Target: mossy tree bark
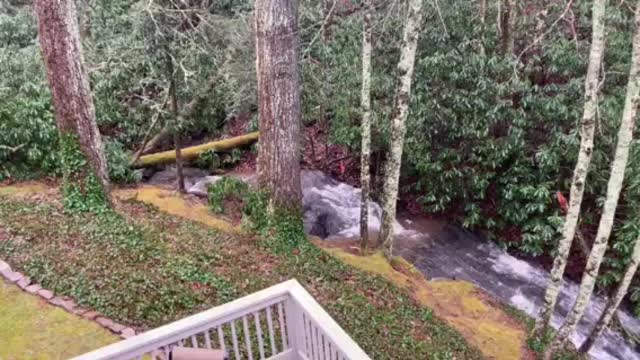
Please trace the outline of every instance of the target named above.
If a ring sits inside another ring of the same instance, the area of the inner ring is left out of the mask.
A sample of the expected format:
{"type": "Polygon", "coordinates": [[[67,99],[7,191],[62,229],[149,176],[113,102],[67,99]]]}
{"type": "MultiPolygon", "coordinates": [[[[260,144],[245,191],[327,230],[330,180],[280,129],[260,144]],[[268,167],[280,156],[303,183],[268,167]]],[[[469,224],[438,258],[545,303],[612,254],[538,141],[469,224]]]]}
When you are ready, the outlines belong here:
{"type": "Polygon", "coordinates": [[[37,0],[34,4],[37,15],[39,38],[49,83],[52,92],[54,112],[63,147],[62,151],[75,151],[76,147],[71,142],[77,141],[84,159],[78,159],[76,154],[63,154],[69,161],[62,160],[66,181],[75,183],[77,196],[87,191],[85,185],[94,184],[96,188],[91,191],[102,191],[104,199],[108,201],[109,186],[107,165],[102,142],[96,122],[96,116],[87,73],[84,64],[78,23],[74,0],[37,0]]]}
{"type": "Polygon", "coordinates": [[[296,211],[301,209],[302,195],[300,177],[301,108],[300,99],[300,83],[298,63],[299,54],[298,5],[297,0],[256,0],[255,5],[256,37],[256,67],[257,73],[260,135],[258,161],[258,185],[270,195],[272,208],[286,208],[296,211]]]}
{"type": "Polygon", "coordinates": [[[585,185],[593,151],[596,114],[598,103],[598,93],[599,77],[604,50],[604,43],[605,31],[604,22],[605,0],[594,0],[592,11],[592,39],[585,85],[585,103],[580,128],[581,143],[571,185],[569,205],[563,227],[562,237],[559,242],[557,252],[550,275],[550,280],[545,292],[544,303],[534,330],[534,334],[539,337],[543,336],[547,331],[556,304],[564,273],[570,249],[576,232],[585,185]]]}
{"type": "MultiPolygon", "coordinates": [[[[638,46],[640,46],[640,36],[636,34],[633,41],[632,65],[630,71],[621,123],[618,132],[618,137],[604,204],[596,236],[583,275],[577,298],[563,325],[558,331],[548,351],[551,354],[566,342],[575,329],[578,323],[582,318],[594,289],[599,269],[608,245],[608,241],[614,224],[614,219],[628,161],[630,148],[633,136],[638,105],[640,100],[639,69],[640,56],[638,46]]],[[[640,19],[636,12],[636,26],[640,19]]]]}
{"type": "Polygon", "coordinates": [[[408,16],[404,30],[400,59],[397,69],[399,79],[394,100],[394,108],[392,116],[390,149],[386,163],[385,178],[383,188],[383,212],[380,233],[380,237],[385,255],[391,258],[393,247],[393,225],[395,221],[401,163],[406,129],[406,121],[408,114],[417,45],[423,12],[421,0],[410,0],[408,16]]]}
{"type": "Polygon", "coordinates": [[[371,22],[372,12],[372,7],[371,0],[363,0],[363,14],[362,18],[363,24],[362,65],[361,112],[362,110],[361,131],[361,210],[360,226],[361,248],[364,253],[368,245],[368,215],[368,207],[370,195],[370,162],[371,140],[371,101],[370,97],[371,85],[371,64],[372,42],[372,26],[371,22]]]}

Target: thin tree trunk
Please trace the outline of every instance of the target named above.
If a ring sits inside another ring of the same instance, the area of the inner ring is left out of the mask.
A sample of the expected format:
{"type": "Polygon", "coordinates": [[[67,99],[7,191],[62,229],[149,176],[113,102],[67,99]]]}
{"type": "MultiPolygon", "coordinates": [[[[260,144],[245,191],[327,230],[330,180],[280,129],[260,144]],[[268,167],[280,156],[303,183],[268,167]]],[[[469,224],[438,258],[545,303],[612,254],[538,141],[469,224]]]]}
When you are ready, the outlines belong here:
{"type": "Polygon", "coordinates": [[[409,12],[404,30],[400,61],[397,68],[399,82],[396,91],[394,103],[395,107],[392,116],[390,150],[386,164],[385,179],[383,187],[383,210],[380,237],[384,252],[387,257],[391,257],[393,249],[393,228],[396,212],[396,204],[398,195],[400,171],[406,128],[406,120],[409,108],[411,89],[417,45],[422,19],[422,0],[409,0],[409,12]]]}
{"type": "Polygon", "coordinates": [[[496,10],[497,8],[496,15],[496,32],[499,38],[501,37],[502,33],[502,29],[501,25],[502,21],[502,6],[503,8],[502,2],[506,0],[497,0],[496,3],[496,10]]]}
{"type": "Polygon", "coordinates": [[[82,9],[81,7],[79,24],[80,26],[80,35],[81,41],[91,36],[91,30],[90,7],[90,3],[89,5],[90,0],[82,0],[81,3],[82,9]]]}
{"type": "MultiPolygon", "coordinates": [[[[36,0],[35,5],[38,21],[39,37],[48,79],[52,94],[54,110],[57,126],[62,138],[68,135],[75,137],[84,156],[87,160],[91,170],[83,169],[81,177],[92,175],[96,177],[108,200],[109,181],[106,160],[101,137],[97,125],[94,105],[87,73],[84,64],[75,4],[73,0],[36,0]]],[[[79,178],[69,180],[80,182],[79,178]]]]}
{"type": "MultiPolygon", "coordinates": [[[[588,353],[595,342],[609,325],[621,302],[626,295],[631,282],[635,274],[640,263],[640,238],[637,237],[632,253],[630,262],[621,281],[618,286],[614,294],[609,300],[602,314],[591,333],[579,348],[580,352],[588,353]]],[[[636,28],[633,40],[633,45],[632,60],[627,91],[627,98],[631,98],[631,108],[627,108],[627,103],[625,103],[625,110],[631,110],[636,111],[640,95],[640,6],[640,1],[636,7],[635,22],[636,28]]],[[[631,123],[630,128],[632,132],[635,116],[629,115],[631,123]]]]}
{"type": "Polygon", "coordinates": [[[371,64],[372,42],[372,26],[371,22],[372,10],[371,0],[363,0],[363,32],[362,55],[362,78],[361,101],[362,116],[361,131],[361,206],[360,223],[361,249],[364,254],[369,242],[368,210],[370,187],[370,168],[371,134],[371,101],[370,97],[371,85],[371,64]]]}
{"type": "MultiPolygon", "coordinates": [[[[565,322],[558,332],[548,351],[552,353],[565,343],[567,339],[575,329],[582,317],[593,291],[600,266],[607,248],[609,239],[613,226],[617,205],[624,180],[624,176],[628,160],[640,95],[639,73],[640,69],[640,48],[640,35],[636,34],[633,41],[633,49],[632,62],[622,118],[618,134],[618,138],[613,162],[611,166],[611,172],[607,187],[607,192],[600,221],[595,239],[582,279],[579,292],[576,301],[565,322]]],[[[636,25],[640,20],[640,10],[636,10],[636,25]]]]}
{"type": "Polygon", "coordinates": [[[300,82],[298,64],[299,53],[298,8],[298,0],[256,0],[255,7],[256,35],[256,63],[258,90],[260,135],[258,161],[258,179],[260,187],[268,193],[274,206],[298,210],[301,209],[300,156],[301,109],[300,98],[300,82]]]}
{"type": "Polygon", "coordinates": [[[623,277],[614,294],[608,301],[607,304],[593,330],[580,347],[579,352],[588,353],[595,342],[609,325],[618,308],[628,291],[628,289],[640,263],[640,238],[638,238],[635,243],[632,255],[631,261],[628,266],[623,277]]]}
{"type": "Polygon", "coordinates": [[[479,13],[480,27],[481,25],[480,36],[480,46],[481,54],[484,55],[486,51],[485,48],[485,43],[486,21],[486,14],[487,0],[479,0],[478,9],[479,13]]]}
{"type": "Polygon", "coordinates": [[[545,32],[547,29],[545,20],[548,14],[548,0],[542,0],[539,4],[540,8],[536,16],[535,34],[533,39],[534,43],[538,38],[539,40],[535,45],[535,49],[541,59],[542,55],[544,36],[545,32]]]}
{"type": "Polygon", "coordinates": [[[510,56],[513,54],[514,44],[513,31],[515,15],[515,7],[514,0],[504,0],[501,7],[500,26],[502,31],[501,36],[501,50],[502,54],[506,56],[510,56]]]}
{"type": "Polygon", "coordinates": [[[604,48],[604,12],[606,0],[594,0],[592,13],[593,19],[592,39],[585,85],[585,104],[580,127],[581,141],[580,148],[571,186],[569,206],[565,219],[562,236],[558,245],[558,252],[554,260],[549,282],[544,297],[544,303],[534,330],[536,336],[541,337],[546,333],[554,310],[561,285],[569,253],[576,231],[587,175],[591,160],[594,143],[595,120],[598,101],[598,88],[599,76],[604,48]]]}
{"type": "MultiPolygon", "coordinates": [[[[180,120],[178,102],[176,93],[175,82],[173,71],[170,72],[172,77],[171,81],[170,90],[172,112],[173,128],[173,139],[175,152],[176,166],[176,187],[177,191],[184,193],[186,192],[184,179],[183,168],[182,152],[180,137],[180,120]]],[[[174,68],[171,64],[170,69],[174,68]]]]}

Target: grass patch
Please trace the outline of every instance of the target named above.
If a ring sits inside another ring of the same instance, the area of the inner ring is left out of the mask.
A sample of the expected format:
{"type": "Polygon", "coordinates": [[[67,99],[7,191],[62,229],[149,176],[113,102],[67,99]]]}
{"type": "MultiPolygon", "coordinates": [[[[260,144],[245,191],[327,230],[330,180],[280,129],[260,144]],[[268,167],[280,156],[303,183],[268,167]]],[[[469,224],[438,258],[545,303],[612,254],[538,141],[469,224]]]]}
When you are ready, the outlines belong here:
{"type": "Polygon", "coordinates": [[[275,250],[280,242],[267,234],[262,238],[218,233],[201,224],[173,217],[136,202],[118,203],[118,213],[82,214],[65,213],[59,206],[0,197],[0,224],[5,235],[0,241],[0,256],[44,286],[62,294],[72,296],[82,305],[93,308],[121,322],[143,329],[155,327],[292,278],[298,279],[305,287],[365,350],[372,358],[379,359],[473,359],[480,358],[478,351],[469,347],[460,335],[415,302],[404,292],[380,277],[353,269],[307,242],[286,253],[275,250]]]}

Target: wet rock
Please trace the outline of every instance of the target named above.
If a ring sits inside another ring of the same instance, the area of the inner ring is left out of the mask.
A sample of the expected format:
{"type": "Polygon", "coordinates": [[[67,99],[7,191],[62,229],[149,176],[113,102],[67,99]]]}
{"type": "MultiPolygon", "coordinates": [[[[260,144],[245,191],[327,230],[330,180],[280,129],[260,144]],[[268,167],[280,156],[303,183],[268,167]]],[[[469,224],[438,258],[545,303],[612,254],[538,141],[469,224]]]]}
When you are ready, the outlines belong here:
{"type": "MultiPolygon", "coordinates": [[[[361,197],[361,190],[347,184],[341,183],[319,171],[313,171],[303,170],[301,176],[301,180],[303,196],[304,224],[306,233],[328,239],[343,239],[359,237],[361,197]]],[[[369,220],[370,232],[374,233],[379,230],[382,210],[377,203],[369,202],[369,220]]],[[[396,232],[403,230],[399,223],[394,228],[396,232]]]]}
{"type": "MultiPolygon", "coordinates": [[[[175,167],[169,167],[164,170],[154,173],[149,180],[148,183],[154,185],[162,185],[175,186],[177,179],[177,175],[175,167]]],[[[193,186],[196,182],[210,174],[206,171],[198,168],[184,167],[183,172],[185,183],[185,188],[189,188],[193,186]]]]}
{"type": "Polygon", "coordinates": [[[207,176],[198,180],[192,186],[187,188],[187,193],[203,197],[207,197],[207,189],[210,184],[214,184],[222,178],[222,176],[207,176]]]}

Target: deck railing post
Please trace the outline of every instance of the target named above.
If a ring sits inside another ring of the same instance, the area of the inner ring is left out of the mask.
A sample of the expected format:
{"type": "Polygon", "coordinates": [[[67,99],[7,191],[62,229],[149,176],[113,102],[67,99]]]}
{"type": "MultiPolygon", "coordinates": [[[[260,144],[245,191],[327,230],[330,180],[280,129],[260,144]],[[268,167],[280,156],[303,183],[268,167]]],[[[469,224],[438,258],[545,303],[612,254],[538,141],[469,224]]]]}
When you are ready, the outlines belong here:
{"type": "Polygon", "coordinates": [[[287,342],[290,349],[293,349],[294,355],[293,359],[300,359],[299,354],[305,352],[304,335],[303,311],[293,298],[289,297],[284,303],[285,307],[287,338],[287,342]]]}

